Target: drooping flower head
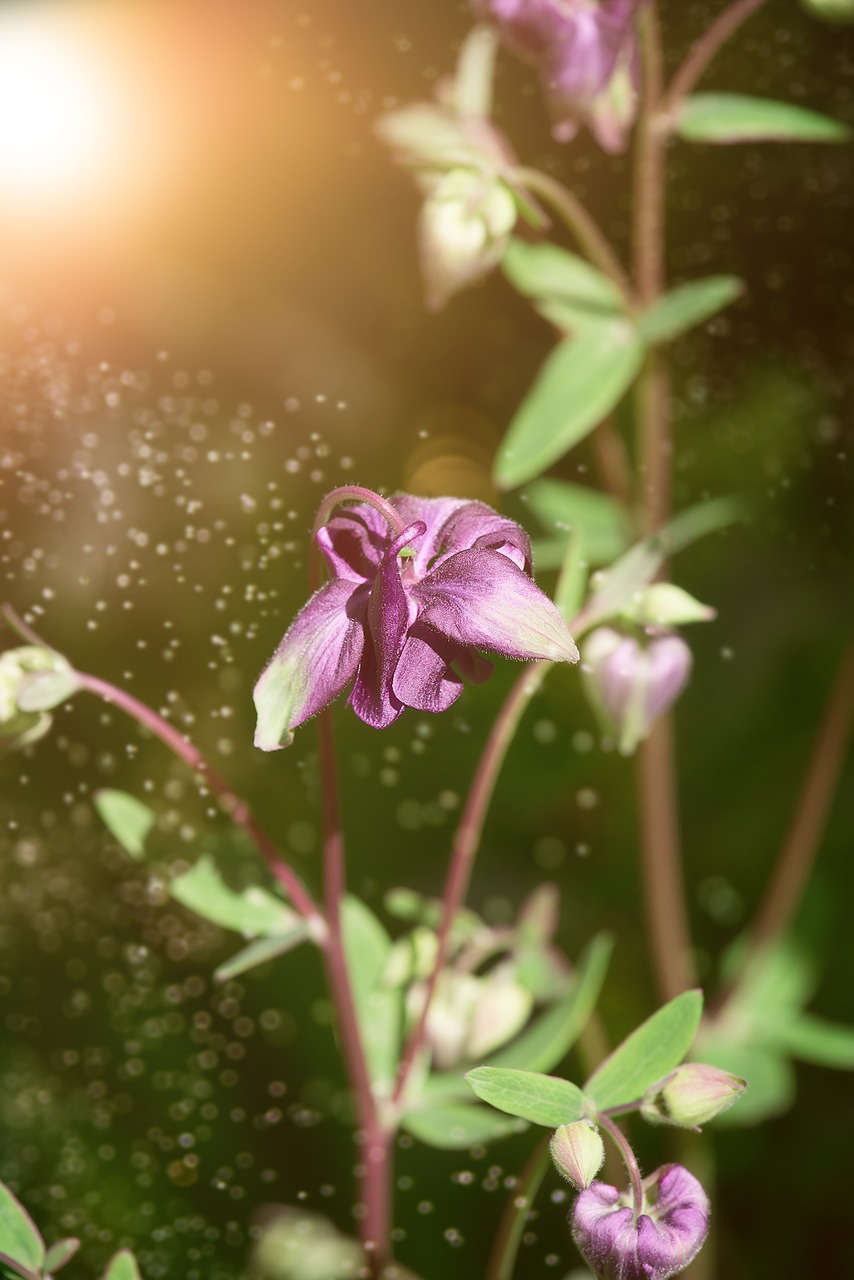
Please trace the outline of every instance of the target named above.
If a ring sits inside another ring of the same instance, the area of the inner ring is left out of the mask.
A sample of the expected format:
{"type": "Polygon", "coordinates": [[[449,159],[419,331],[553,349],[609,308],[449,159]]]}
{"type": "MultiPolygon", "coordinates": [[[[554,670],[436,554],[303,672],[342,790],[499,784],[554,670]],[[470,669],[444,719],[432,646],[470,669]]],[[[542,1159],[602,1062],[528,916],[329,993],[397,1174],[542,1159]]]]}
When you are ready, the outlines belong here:
{"type": "Polygon", "coordinates": [[[631,754],[657,721],[675,701],[688,681],[692,663],[691,650],[679,635],[669,632],[657,632],[641,641],[634,636],[627,635],[605,625],[593,631],[583,643],[585,688],[605,727],[615,735],[620,753],[631,754]]]}
{"type": "Polygon", "coordinates": [[[707,1235],[710,1208],[708,1198],[698,1180],[680,1165],[667,1164],[643,1181],[643,1210],[634,1221],[631,1190],[621,1192],[611,1185],[596,1181],[578,1196],[571,1215],[572,1231],[577,1246],[596,1274],[604,1280],[665,1280],[683,1270],[698,1253],[707,1235]]]}
{"type": "Polygon", "coordinates": [[[430,713],[446,710],[462,692],[464,677],[479,684],[494,670],[481,649],[518,659],[578,660],[578,651],[557,608],[533,582],[530,542],[522,527],[482,503],[452,498],[421,498],[400,494],[387,501],[366,490],[349,489],[330,494],[321,511],[358,496],[368,499],[323,518],[315,535],[330,576],[298,614],[254,688],[258,717],[255,744],[265,751],[289,744],[294,729],[350,688],[349,702],[360,719],[378,729],[392,724],[407,706],[430,713]]]}
{"type": "Polygon", "coordinates": [[[634,120],[639,76],[635,20],[642,0],[473,0],[476,13],[496,25],[503,40],[512,51],[536,67],[553,125],[554,136],[560,141],[571,141],[581,124],[586,124],[604,149],[612,153],[625,149],[627,132],[634,120]]]}

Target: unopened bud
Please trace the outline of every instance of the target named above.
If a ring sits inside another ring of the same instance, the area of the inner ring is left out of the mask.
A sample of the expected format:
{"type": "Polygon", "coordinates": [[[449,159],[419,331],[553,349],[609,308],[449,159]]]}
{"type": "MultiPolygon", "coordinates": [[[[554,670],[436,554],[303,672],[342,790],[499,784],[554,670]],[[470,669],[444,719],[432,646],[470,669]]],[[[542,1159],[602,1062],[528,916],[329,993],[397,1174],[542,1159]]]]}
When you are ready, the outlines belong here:
{"type": "Polygon", "coordinates": [[[582,671],[591,701],[607,729],[615,734],[620,752],[627,755],[648,735],[653,725],[678,697],[687,681],[692,662],[690,649],[679,635],[667,633],[654,636],[643,644],[633,637],[624,635],[608,627],[599,627],[584,642],[582,650],[582,671]]]}
{"type": "Polygon", "coordinates": [[[452,295],[483,278],[496,266],[502,257],[517,216],[515,199],[506,185],[492,175],[471,169],[457,169],[446,174],[428,195],[420,215],[420,246],[427,307],[432,310],[440,309],[452,295]]]}
{"type": "Polygon", "coordinates": [[[655,1124],[667,1124],[685,1128],[698,1128],[729,1108],[740,1098],[747,1086],[745,1080],[724,1070],[705,1064],[686,1063],[678,1067],[669,1075],[651,1087],[644,1096],[640,1110],[646,1121],[655,1124]]]}
{"type": "Polygon", "coordinates": [[[558,1172],[580,1191],[589,1187],[604,1162],[604,1145],[598,1130],[588,1121],[582,1119],[559,1127],[553,1134],[550,1143],[550,1153],[558,1172]]]}
{"type": "Polygon", "coordinates": [[[78,678],[68,663],[59,655],[48,649],[31,644],[0,653],[0,749],[18,748],[35,741],[49,731],[52,720],[49,712],[79,689],[78,678]]]}

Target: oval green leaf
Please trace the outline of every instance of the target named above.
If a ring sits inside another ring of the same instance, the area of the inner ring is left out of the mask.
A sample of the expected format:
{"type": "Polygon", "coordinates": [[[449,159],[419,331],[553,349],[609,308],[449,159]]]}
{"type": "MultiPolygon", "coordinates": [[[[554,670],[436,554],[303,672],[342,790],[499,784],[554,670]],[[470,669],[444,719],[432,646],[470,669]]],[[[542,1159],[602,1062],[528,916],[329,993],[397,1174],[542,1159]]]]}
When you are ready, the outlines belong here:
{"type": "Polygon", "coordinates": [[[0,1182],[0,1262],[21,1274],[40,1274],[45,1259],[45,1247],[40,1233],[26,1210],[4,1183],[0,1182]]]}
{"type": "Polygon", "coordinates": [[[228,960],[219,965],[214,972],[214,978],[218,981],[227,981],[290,951],[307,939],[310,935],[310,929],[307,921],[301,920],[289,932],[279,935],[255,939],[228,960]]]}
{"type": "Polygon", "coordinates": [[[54,1273],[66,1265],[79,1249],[81,1241],[77,1238],[69,1237],[57,1241],[47,1249],[44,1265],[44,1271],[54,1273]]]}
{"type": "Polygon", "coordinates": [[[130,856],[136,859],[143,858],[145,841],[155,821],[155,812],[134,796],[115,789],[100,789],[94,793],[93,798],[95,809],[109,831],[130,856]]]}
{"type": "Polygon", "coordinates": [[[427,1145],[441,1149],[467,1149],[475,1145],[487,1143],[507,1136],[525,1131],[528,1126],[523,1120],[497,1115],[494,1111],[472,1104],[462,1104],[433,1108],[429,1110],[408,1112],[402,1119],[400,1127],[427,1145]]]}
{"type": "Polygon", "coordinates": [[[585,556],[589,564],[596,566],[610,563],[625,551],[629,544],[629,529],[626,515],[620,504],[613,498],[595,489],[552,478],[543,478],[535,481],[526,488],[524,496],[528,507],[546,531],[578,532],[582,534],[585,556]]]}
{"type": "Polygon", "coordinates": [[[839,143],[847,141],[852,133],[845,124],[813,111],[791,104],[739,94],[699,94],[686,97],[679,107],[674,130],[685,141],[721,144],[768,141],[811,142],[839,143]]]}
{"type": "Polygon", "coordinates": [[[402,1021],[402,992],[385,986],[383,978],[392,948],[392,941],[384,927],[371,910],[356,897],[347,894],[342,904],[342,933],[356,1013],[362,1035],[371,1078],[378,1093],[386,1097],[393,1087],[397,1071],[402,1021]]]}
{"type": "Polygon", "coordinates": [[[552,1128],[580,1119],[583,1113],[584,1098],[581,1090],[569,1081],[535,1072],[484,1066],[466,1072],[465,1080],[477,1096],[499,1110],[539,1125],[552,1128]]]}
{"type": "Polygon", "coordinates": [[[545,361],[531,389],[518,410],[497,455],[494,471],[495,484],[501,489],[509,489],[539,475],[589,434],[617,404],[634,381],[642,363],[644,348],[642,341],[628,321],[619,320],[560,343],[545,361]]]}
{"type": "Polygon", "coordinates": [[[531,244],[514,237],[506,249],[501,265],[508,280],[519,293],[536,300],[558,303],[569,327],[618,318],[624,311],[621,294],[613,282],[581,257],[551,243],[531,244]]]}
{"type": "Polygon", "coordinates": [[[232,889],[224,880],[211,856],[203,854],[188,871],[172,880],[169,887],[170,896],[196,914],[224,928],[241,933],[246,937],[281,935],[289,932],[298,920],[296,913],[266,888],[254,885],[238,890],[232,889]]]}
{"type": "Polygon", "coordinates": [[[110,1260],[101,1280],[143,1280],[134,1256],[130,1250],[122,1249],[110,1260]]]}
{"type": "Polygon", "coordinates": [[[837,1069],[854,1070],[854,1028],[824,1020],[805,1013],[792,1022],[783,1022],[766,1034],[766,1038],[772,1041],[775,1047],[802,1061],[837,1069]]]}
{"type": "Polygon", "coordinates": [[[661,297],[637,318],[638,329],[644,339],[651,345],[667,342],[707,320],[739,298],[744,292],[744,283],[736,276],[720,275],[689,282],[674,288],[661,297]]]}
{"type": "Polygon", "coordinates": [[[657,1011],[633,1032],[603,1061],[584,1086],[584,1092],[602,1110],[625,1105],[639,1100],[647,1089],[679,1065],[693,1043],[702,1016],[703,998],[699,989],[683,993],[657,1011]]]}

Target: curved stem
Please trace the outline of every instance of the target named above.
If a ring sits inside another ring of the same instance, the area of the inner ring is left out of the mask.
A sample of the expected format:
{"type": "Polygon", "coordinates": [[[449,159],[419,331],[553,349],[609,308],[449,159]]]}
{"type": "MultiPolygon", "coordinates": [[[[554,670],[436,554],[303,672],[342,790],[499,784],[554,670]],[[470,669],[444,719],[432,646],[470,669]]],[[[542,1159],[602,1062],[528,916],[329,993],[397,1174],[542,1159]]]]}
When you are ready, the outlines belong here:
{"type": "Polygon", "coordinates": [[[526,1163],[505,1207],[494,1242],[484,1280],[512,1280],[519,1246],[530,1211],[549,1166],[549,1136],[547,1135],[537,1145],[526,1163]]]}
{"type": "MultiPolygon", "coordinates": [[[[752,963],[787,931],[797,908],[818,850],[838,781],[854,716],[854,644],[850,644],[841,662],[821,720],[790,828],[782,847],[776,869],[750,931],[741,973],[747,971],[752,963]]],[[[734,989],[737,979],[717,999],[714,1012],[719,1013],[734,989]]]]}
{"type": "Polygon", "coordinates": [[[631,283],[615,251],[598,224],[581,201],[566,187],[551,176],[536,169],[522,167],[514,170],[514,176],[532,192],[541,196],[558,214],[591,260],[617,287],[628,310],[636,310],[637,303],[631,283]]]}
{"type": "Polygon", "coordinates": [[[316,513],[311,533],[309,557],[309,578],[310,590],[315,591],[320,584],[321,575],[317,539],[317,534],[322,526],[328,521],[336,506],[349,502],[357,502],[368,505],[380,513],[387,521],[393,537],[399,537],[404,530],[405,524],[396,509],[380,495],[364,487],[355,485],[339,486],[324,497],[316,513]]]}
{"type": "Polygon", "coordinates": [[[368,1256],[372,1275],[378,1275],[389,1258],[391,1219],[391,1160],[394,1131],[382,1121],[372,1083],[356,1008],[342,931],[341,906],[346,888],[344,844],[338,797],[338,784],[331,710],[326,709],[318,718],[323,830],[324,899],[329,936],[324,952],[327,974],[339,1025],[345,1060],[363,1137],[360,1182],[361,1205],[360,1238],[368,1256]]]}
{"type": "Polygon", "coordinates": [[[596,1118],[596,1122],[604,1128],[618,1148],[628,1172],[632,1188],[633,1200],[633,1222],[636,1224],[643,1210],[643,1190],[640,1170],[632,1148],[628,1140],[619,1128],[610,1118],[607,1114],[599,1113],[596,1118]]]}
{"type": "Polygon", "coordinates": [[[528,664],[510,691],[493,726],[476,770],[454,841],[444,888],[436,956],[418,1021],[407,1043],[400,1063],[393,1101],[398,1102],[403,1096],[412,1066],[425,1041],[428,1016],[439,976],[447,956],[452,926],[466,895],[487,811],[501,767],[521,717],[552,663],[544,659],[528,664]]]}
{"type": "Polygon", "coordinates": [[[189,741],[168,721],[128,692],[100,678],[86,673],[76,672],[81,687],[106,703],[117,707],[155,735],[159,740],[201,778],[215,795],[224,811],[253,841],[273,874],[283,887],[297,911],[307,920],[312,922],[314,938],[321,943],[326,930],[319,909],[290,866],[284,862],[274,842],[250,811],[246,804],[230,787],[194,744],[189,741]]]}
{"type": "Polygon", "coordinates": [[[681,102],[693,89],[719,51],[745,21],[764,5],[768,0],[736,0],[721,13],[704,33],[697,39],[674,76],[663,104],[666,115],[672,120],[681,102]]]}

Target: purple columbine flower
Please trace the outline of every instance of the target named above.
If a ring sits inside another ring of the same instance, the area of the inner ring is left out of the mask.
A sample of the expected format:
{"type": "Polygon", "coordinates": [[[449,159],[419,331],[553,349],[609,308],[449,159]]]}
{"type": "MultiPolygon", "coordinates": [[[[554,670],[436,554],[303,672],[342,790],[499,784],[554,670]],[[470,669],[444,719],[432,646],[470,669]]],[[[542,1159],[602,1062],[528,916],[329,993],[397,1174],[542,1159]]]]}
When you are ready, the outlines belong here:
{"type": "Polygon", "coordinates": [[[536,66],[558,141],[571,141],[581,123],[586,123],[603,149],[613,153],[625,148],[627,132],[634,120],[639,77],[639,65],[635,21],[641,0],[474,0],[476,13],[496,25],[506,45],[519,56],[536,66]]]}
{"type": "Polygon", "coordinates": [[[703,1244],[707,1233],[710,1208],[708,1198],[698,1180],[680,1165],[667,1164],[643,1181],[643,1210],[634,1221],[631,1190],[620,1192],[611,1185],[596,1181],[578,1196],[571,1215],[572,1231],[577,1246],[596,1274],[604,1280],[666,1280],[688,1266],[703,1244]]]}
{"type": "MultiPolygon", "coordinates": [[[[483,649],[516,659],[578,660],[578,652],[558,609],[533,582],[530,542],[522,527],[482,503],[451,498],[422,498],[399,494],[387,501],[361,490],[371,500],[338,510],[316,531],[330,577],[297,615],[254,689],[258,718],[255,743],[265,751],[290,743],[293,729],[321,710],[352,685],[349,702],[360,719],[378,729],[392,724],[407,706],[430,713],[446,710],[462,692],[464,677],[478,684],[490,676],[494,666],[479,652],[483,649]]],[[[337,501],[352,500],[353,492],[342,494],[337,501]]]]}

